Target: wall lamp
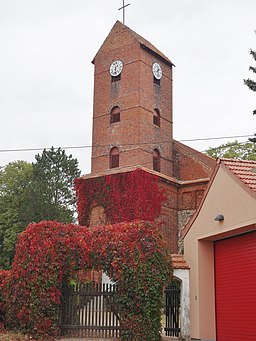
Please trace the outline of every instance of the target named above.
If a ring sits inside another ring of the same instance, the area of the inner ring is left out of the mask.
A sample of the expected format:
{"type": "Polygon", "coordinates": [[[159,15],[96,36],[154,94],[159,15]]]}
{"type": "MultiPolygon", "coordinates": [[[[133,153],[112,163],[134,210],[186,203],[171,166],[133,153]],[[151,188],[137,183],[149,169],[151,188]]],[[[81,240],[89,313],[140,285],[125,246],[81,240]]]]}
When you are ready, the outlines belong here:
{"type": "Polygon", "coordinates": [[[216,219],[214,220],[219,222],[224,220],[224,216],[222,214],[218,214],[215,218],[216,219]]]}

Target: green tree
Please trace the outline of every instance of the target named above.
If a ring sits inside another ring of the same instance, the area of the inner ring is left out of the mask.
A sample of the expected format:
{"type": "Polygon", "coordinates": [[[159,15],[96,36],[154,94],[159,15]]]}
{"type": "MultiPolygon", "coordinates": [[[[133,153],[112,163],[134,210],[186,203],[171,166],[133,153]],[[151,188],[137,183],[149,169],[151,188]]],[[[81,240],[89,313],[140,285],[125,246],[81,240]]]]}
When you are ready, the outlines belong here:
{"type": "Polygon", "coordinates": [[[10,163],[4,167],[0,168],[0,267],[7,269],[10,268],[15,252],[15,246],[18,235],[23,231],[30,222],[38,222],[42,220],[55,220],[66,223],[75,221],[74,215],[76,199],[74,189],[74,179],[80,176],[80,172],[77,159],[73,159],[71,155],[66,155],[65,151],[60,148],[56,149],[52,147],[49,151],[45,150],[40,154],[35,155],[36,162],[32,164],[22,161],[17,161],[10,163]]]}
{"type": "Polygon", "coordinates": [[[23,231],[31,220],[30,213],[28,209],[30,205],[30,187],[33,180],[32,169],[32,165],[23,161],[16,161],[10,163],[4,167],[0,167],[0,267],[9,268],[13,259],[15,250],[15,245],[18,234],[23,231]]]}
{"type": "Polygon", "coordinates": [[[217,157],[226,158],[237,158],[247,160],[256,160],[256,147],[254,143],[252,142],[248,142],[240,143],[237,141],[233,141],[235,142],[229,142],[225,144],[223,144],[217,147],[210,148],[206,150],[206,154],[214,158],[219,158],[217,157]]]}
{"type": "Polygon", "coordinates": [[[60,148],[56,149],[52,148],[49,150],[44,149],[41,155],[39,154],[35,155],[36,162],[32,164],[33,166],[33,177],[34,185],[32,191],[32,196],[34,199],[32,203],[35,216],[35,221],[45,220],[48,219],[66,223],[70,222],[74,222],[74,213],[76,208],[75,206],[76,200],[74,188],[74,179],[80,176],[81,173],[78,167],[78,163],[77,159],[72,158],[72,155],[66,155],[65,151],[60,148]]]}
{"type": "MultiPolygon", "coordinates": [[[[256,81],[253,80],[249,78],[248,79],[244,79],[244,84],[247,85],[250,90],[255,91],[256,91],[256,81]]],[[[255,61],[256,61],[256,51],[251,49],[250,52],[250,53],[255,61]]],[[[250,66],[249,69],[251,71],[254,73],[256,73],[256,67],[250,66]]],[[[256,110],[255,111],[254,109],[253,114],[256,114],[256,110]]]]}
{"type": "MultiPolygon", "coordinates": [[[[248,78],[249,79],[244,80],[244,83],[248,86],[250,90],[255,91],[256,91],[256,81],[254,81],[248,78]]],[[[255,61],[256,61],[256,51],[255,51],[251,49],[250,52],[250,53],[255,61]]],[[[249,70],[254,72],[255,74],[256,72],[256,67],[249,66],[249,70]]]]}

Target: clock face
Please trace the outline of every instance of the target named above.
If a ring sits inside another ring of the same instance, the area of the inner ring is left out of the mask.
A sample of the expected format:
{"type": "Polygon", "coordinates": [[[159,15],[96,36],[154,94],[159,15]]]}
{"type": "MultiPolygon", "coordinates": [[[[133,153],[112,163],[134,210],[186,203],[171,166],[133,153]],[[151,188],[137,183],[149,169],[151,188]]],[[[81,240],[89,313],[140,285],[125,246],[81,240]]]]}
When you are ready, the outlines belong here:
{"type": "Polygon", "coordinates": [[[162,70],[160,65],[156,62],[154,62],[152,66],[152,71],[155,78],[159,80],[162,78],[162,70]]]}
{"type": "Polygon", "coordinates": [[[109,71],[111,76],[115,77],[119,75],[120,74],[121,74],[123,68],[123,64],[121,60],[117,60],[113,62],[110,67],[109,71]]]}

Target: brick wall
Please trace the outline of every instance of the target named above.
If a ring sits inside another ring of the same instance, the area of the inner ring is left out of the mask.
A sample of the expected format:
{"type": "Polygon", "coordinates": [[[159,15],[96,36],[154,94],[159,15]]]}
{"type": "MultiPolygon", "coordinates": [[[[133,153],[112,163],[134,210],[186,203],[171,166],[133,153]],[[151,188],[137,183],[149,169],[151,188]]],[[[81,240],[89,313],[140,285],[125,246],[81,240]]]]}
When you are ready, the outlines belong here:
{"type": "MultiPolygon", "coordinates": [[[[92,175],[102,172],[108,172],[109,166],[109,155],[112,147],[118,147],[120,152],[119,161],[119,171],[128,166],[141,166],[153,170],[153,149],[158,149],[161,156],[161,169],[159,185],[165,192],[167,197],[157,222],[162,222],[162,231],[172,253],[176,253],[183,248],[179,232],[198,206],[202,197],[215,164],[214,160],[193,149],[173,140],[172,124],[172,63],[159,51],[147,41],[145,46],[145,40],[123,25],[117,22],[96,55],[93,61],[95,66],[94,87],[92,169],[92,175]],[[110,65],[115,60],[121,60],[124,65],[120,81],[112,82],[109,72],[110,65]],[[163,76],[159,86],[155,84],[152,72],[152,62],[157,62],[162,66],[163,76]],[[120,122],[110,124],[110,117],[111,109],[118,105],[120,109],[120,122]],[[156,107],[160,113],[160,127],[153,124],[153,112],[156,107]],[[162,174],[166,175],[173,180],[163,179],[162,174]]],[[[100,207],[94,207],[91,213],[90,225],[101,223],[104,219],[104,213],[100,207]]]]}
{"type": "Polygon", "coordinates": [[[199,205],[205,190],[208,184],[208,178],[202,181],[189,184],[182,184],[175,182],[170,182],[166,180],[162,180],[159,184],[160,188],[165,191],[166,199],[162,207],[162,211],[157,221],[163,223],[161,228],[165,239],[172,253],[183,253],[183,242],[181,238],[181,231],[199,205]]]}
{"type": "Polygon", "coordinates": [[[120,25],[119,29],[112,30],[97,54],[94,60],[95,69],[94,84],[93,134],[92,165],[92,173],[103,171],[109,169],[109,151],[114,145],[120,148],[120,167],[136,165],[141,165],[153,169],[153,151],[156,147],[161,153],[161,172],[171,176],[173,172],[172,151],[172,69],[171,65],[144,49],[141,45],[131,34],[130,30],[123,30],[120,25]],[[121,80],[117,82],[111,82],[111,76],[108,71],[112,62],[118,59],[122,60],[124,66],[121,75],[121,80]],[[158,61],[161,65],[163,72],[160,86],[154,84],[152,70],[153,61],[158,61]],[[119,106],[121,111],[120,122],[110,124],[110,117],[111,109],[115,106],[119,106]],[[153,112],[155,108],[159,109],[161,117],[161,126],[159,127],[153,124],[153,112]]]}
{"type": "Polygon", "coordinates": [[[177,141],[173,140],[173,146],[174,168],[174,175],[177,179],[184,180],[194,180],[208,178],[210,177],[215,166],[215,160],[212,158],[200,152],[181,143],[177,141]]]}

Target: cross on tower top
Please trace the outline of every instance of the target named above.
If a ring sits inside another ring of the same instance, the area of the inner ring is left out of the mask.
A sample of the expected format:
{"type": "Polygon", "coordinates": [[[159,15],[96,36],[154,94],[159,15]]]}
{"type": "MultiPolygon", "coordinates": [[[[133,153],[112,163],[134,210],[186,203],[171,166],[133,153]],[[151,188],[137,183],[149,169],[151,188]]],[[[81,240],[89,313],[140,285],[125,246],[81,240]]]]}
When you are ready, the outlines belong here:
{"type": "Polygon", "coordinates": [[[118,9],[119,10],[123,10],[123,24],[125,24],[125,7],[129,6],[130,4],[130,3],[125,5],[125,0],[123,0],[123,6],[118,9]]]}

